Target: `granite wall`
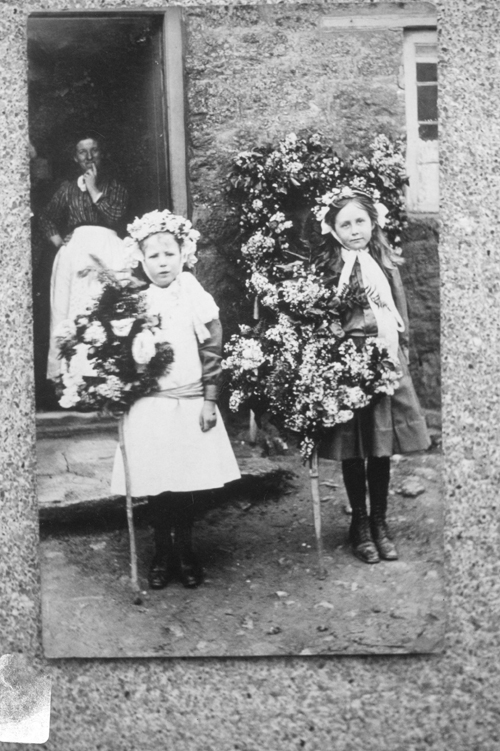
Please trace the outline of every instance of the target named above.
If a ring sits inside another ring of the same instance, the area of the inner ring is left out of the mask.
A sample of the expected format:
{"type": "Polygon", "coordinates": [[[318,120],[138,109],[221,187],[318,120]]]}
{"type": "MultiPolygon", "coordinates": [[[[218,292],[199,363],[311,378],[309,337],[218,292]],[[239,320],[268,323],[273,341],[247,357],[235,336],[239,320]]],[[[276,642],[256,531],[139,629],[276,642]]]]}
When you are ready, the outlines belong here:
{"type": "MultiPolygon", "coordinates": [[[[440,258],[443,337],[443,414],[447,517],[445,533],[449,616],[445,652],[439,656],[217,660],[66,660],[46,662],[40,649],[40,595],[37,553],[37,513],[34,482],[34,416],[32,362],[25,26],[29,10],[138,8],[135,0],[119,3],[114,0],[29,0],[23,3],[0,2],[0,87],[4,97],[0,111],[0,247],[2,270],[0,281],[1,346],[0,459],[0,653],[22,652],[53,679],[51,739],[44,746],[51,751],[151,751],[159,748],[180,751],[292,750],[379,751],[496,751],[500,744],[498,713],[500,674],[498,663],[500,602],[498,500],[500,456],[500,349],[500,259],[495,238],[500,234],[499,107],[500,93],[497,64],[500,54],[500,23],[496,0],[439,0],[442,191],[440,258]]],[[[28,750],[32,746],[5,743],[6,751],[28,750]]],[[[163,7],[159,0],[145,3],[145,7],[163,7]]]]}
{"type": "MultiPolygon", "coordinates": [[[[402,29],[367,29],[320,30],[320,19],[328,13],[328,5],[191,7],[186,14],[187,44],[186,72],[189,140],[189,170],[194,222],[202,234],[199,276],[221,305],[221,315],[227,336],[235,331],[237,322],[246,319],[249,309],[244,287],[234,264],[234,223],[225,194],[231,161],[239,150],[247,150],[282,138],[290,132],[319,131],[342,157],[365,150],[376,135],[382,133],[394,139],[405,135],[405,103],[402,29]]],[[[439,276],[436,220],[414,216],[404,237],[403,253],[407,261],[404,273],[412,324],[411,368],[415,384],[424,406],[435,409],[440,407],[439,276]]]]}

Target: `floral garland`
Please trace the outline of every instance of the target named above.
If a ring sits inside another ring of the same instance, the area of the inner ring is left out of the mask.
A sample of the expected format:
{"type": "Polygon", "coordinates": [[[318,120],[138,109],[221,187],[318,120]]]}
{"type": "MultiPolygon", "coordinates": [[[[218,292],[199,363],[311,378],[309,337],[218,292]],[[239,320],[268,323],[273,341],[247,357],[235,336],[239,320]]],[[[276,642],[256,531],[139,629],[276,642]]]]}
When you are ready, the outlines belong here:
{"type": "Polygon", "coordinates": [[[71,320],[63,321],[55,331],[62,364],[58,388],[60,406],[64,408],[76,408],[82,411],[107,411],[117,414],[127,411],[135,400],[156,390],[158,377],[163,374],[173,360],[173,349],[164,339],[159,318],[148,314],[144,288],[133,280],[124,278],[103,267],[97,259],[93,259],[100,268],[98,277],[102,284],[102,292],[98,299],[89,304],[86,310],[71,320]]]}
{"type": "Polygon", "coordinates": [[[292,133],[276,145],[240,153],[235,158],[230,176],[229,196],[237,207],[242,239],[240,262],[246,277],[246,285],[256,304],[259,320],[253,327],[243,326],[227,345],[223,367],[229,371],[232,393],[230,405],[234,411],[246,405],[258,413],[268,409],[280,427],[298,433],[303,457],[309,458],[322,435],[335,424],[350,419],[354,409],[365,407],[376,394],[392,393],[397,385],[398,368],[378,339],[367,340],[363,351],[345,340],[340,318],[346,309],[356,304],[367,306],[371,291],[348,286],[339,297],[316,267],[313,244],[297,228],[297,214],[306,210],[315,217],[316,231],[328,202],[341,186],[360,189],[385,206],[384,231],[395,248],[401,244],[401,229],[405,222],[402,189],[407,182],[401,143],[394,144],[381,134],[369,146],[368,155],[359,155],[346,162],[323,144],[319,134],[301,138],[292,133]]]}
{"type": "Polygon", "coordinates": [[[179,243],[182,250],[183,264],[192,269],[197,262],[196,251],[196,244],[200,237],[200,233],[192,227],[191,222],[182,216],[174,214],[166,208],[164,211],[154,210],[134,220],[127,228],[129,235],[124,241],[128,251],[130,266],[136,266],[143,259],[140,243],[148,237],[158,233],[171,233],[179,243]]]}

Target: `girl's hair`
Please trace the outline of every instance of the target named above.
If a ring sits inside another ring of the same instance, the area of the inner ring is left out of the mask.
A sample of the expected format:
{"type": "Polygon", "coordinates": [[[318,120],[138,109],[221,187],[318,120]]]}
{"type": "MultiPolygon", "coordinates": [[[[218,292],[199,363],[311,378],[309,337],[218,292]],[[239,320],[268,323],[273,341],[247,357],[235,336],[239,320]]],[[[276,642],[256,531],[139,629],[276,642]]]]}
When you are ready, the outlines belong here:
{"type": "MultiPolygon", "coordinates": [[[[360,193],[352,197],[343,197],[332,203],[324,218],[324,222],[334,229],[337,216],[342,209],[350,203],[354,203],[367,212],[372,223],[372,235],[368,247],[370,252],[385,273],[405,261],[391,248],[378,222],[378,215],[373,200],[367,195],[360,193]]],[[[342,246],[333,235],[329,234],[326,239],[317,257],[317,265],[322,271],[334,275],[341,272],[341,252],[342,246]]]]}

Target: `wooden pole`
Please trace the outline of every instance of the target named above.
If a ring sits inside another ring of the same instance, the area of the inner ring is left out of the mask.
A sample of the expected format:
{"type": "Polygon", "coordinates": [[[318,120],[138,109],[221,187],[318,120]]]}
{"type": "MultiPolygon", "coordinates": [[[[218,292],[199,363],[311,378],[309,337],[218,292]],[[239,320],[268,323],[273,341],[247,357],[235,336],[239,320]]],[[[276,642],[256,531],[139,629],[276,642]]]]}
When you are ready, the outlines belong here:
{"type": "MultiPolygon", "coordinates": [[[[255,444],[257,440],[257,425],[254,412],[250,409],[249,424],[249,440],[250,444],[255,444]]],[[[259,320],[259,307],[258,298],[256,295],[254,299],[254,303],[253,316],[254,320],[259,320]]]]}
{"type": "Polygon", "coordinates": [[[126,493],[126,508],[130,547],[131,584],[134,591],[139,591],[138,574],[137,554],[133,514],[130,477],[130,471],[125,447],[124,430],[124,414],[119,418],[119,442],[123,460],[125,477],[126,493]]]}
{"type": "Polygon", "coordinates": [[[249,430],[249,440],[250,444],[255,444],[257,439],[257,425],[254,412],[250,409],[249,430]]]}
{"type": "Polygon", "coordinates": [[[319,473],[318,450],[316,446],[310,459],[310,475],[313,506],[313,513],[319,564],[319,578],[323,580],[326,576],[326,571],[323,558],[323,547],[321,525],[321,506],[319,484],[319,473]]]}

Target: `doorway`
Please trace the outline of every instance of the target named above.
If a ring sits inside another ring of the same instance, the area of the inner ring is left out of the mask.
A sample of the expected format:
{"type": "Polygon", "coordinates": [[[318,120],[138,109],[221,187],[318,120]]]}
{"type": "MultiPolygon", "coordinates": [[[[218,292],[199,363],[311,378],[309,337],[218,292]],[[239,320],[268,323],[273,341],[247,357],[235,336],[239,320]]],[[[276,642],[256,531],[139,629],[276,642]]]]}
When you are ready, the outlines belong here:
{"type": "Polygon", "coordinates": [[[56,251],[41,231],[40,218],[52,195],[63,181],[77,177],[76,165],[73,160],[74,136],[90,128],[106,140],[112,172],[127,188],[129,199],[126,215],[118,231],[123,237],[128,222],[147,211],[171,207],[169,180],[164,68],[164,19],[162,14],[108,14],[56,15],[30,16],[28,23],[28,81],[31,172],[32,238],[36,404],[39,411],[58,409],[58,405],[52,387],[45,378],[48,345],[50,313],[49,295],[51,271],[56,251]]]}

